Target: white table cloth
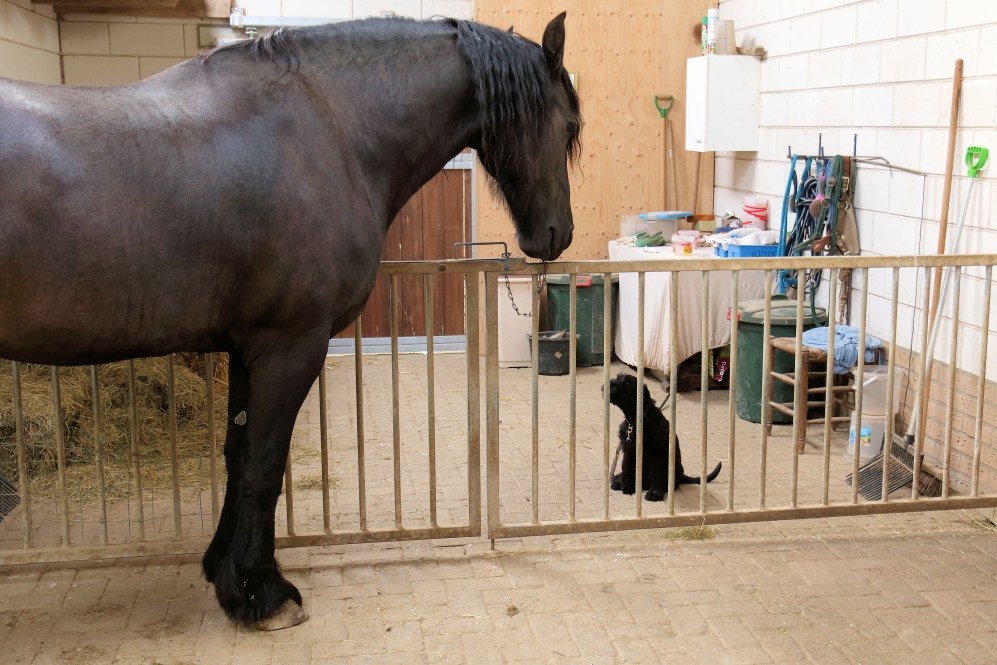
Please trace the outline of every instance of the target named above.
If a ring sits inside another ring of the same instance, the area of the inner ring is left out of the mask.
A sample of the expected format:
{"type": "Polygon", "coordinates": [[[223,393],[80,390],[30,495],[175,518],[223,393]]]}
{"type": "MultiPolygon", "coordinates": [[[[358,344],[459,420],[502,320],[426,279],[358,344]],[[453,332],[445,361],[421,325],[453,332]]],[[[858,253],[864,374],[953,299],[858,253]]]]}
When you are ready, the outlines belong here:
{"type": "MultiPolygon", "coordinates": [[[[669,373],[673,355],[679,364],[701,350],[702,272],[682,272],[679,276],[677,347],[674,354],[670,350],[670,304],[672,281],[671,272],[646,273],[644,331],[645,367],[669,373]]],[[[619,278],[619,302],[615,349],[616,354],[624,363],[637,366],[637,321],[638,273],[620,273],[619,278]]],[[[730,324],[726,317],[731,305],[731,271],[717,270],[710,273],[709,348],[721,347],[730,343],[730,324]]],[[[609,241],[609,256],[611,260],[657,260],[676,256],[670,246],[655,248],[636,248],[609,241]]],[[[740,271],[739,301],[758,299],[764,296],[764,271],[740,271]]],[[[713,258],[712,249],[702,248],[695,251],[691,258],[713,258]]],[[[715,258],[719,269],[726,259],[715,258]]]]}

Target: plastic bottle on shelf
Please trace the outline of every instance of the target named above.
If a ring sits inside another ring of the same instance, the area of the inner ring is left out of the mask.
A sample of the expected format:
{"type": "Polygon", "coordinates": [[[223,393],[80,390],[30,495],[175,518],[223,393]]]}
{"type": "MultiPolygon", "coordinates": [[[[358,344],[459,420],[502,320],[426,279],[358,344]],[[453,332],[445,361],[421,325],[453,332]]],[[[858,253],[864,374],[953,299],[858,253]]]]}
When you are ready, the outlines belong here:
{"type": "Polygon", "coordinates": [[[719,9],[712,9],[708,9],[707,22],[707,41],[706,54],[716,54],[716,29],[719,18],[719,9]]]}
{"type": "Polygon", "coordinates": [[[702,17],[701,42],[701,51],[702,55],[706,55],[707,51],[708,22],[708,17],[702,17]]]}

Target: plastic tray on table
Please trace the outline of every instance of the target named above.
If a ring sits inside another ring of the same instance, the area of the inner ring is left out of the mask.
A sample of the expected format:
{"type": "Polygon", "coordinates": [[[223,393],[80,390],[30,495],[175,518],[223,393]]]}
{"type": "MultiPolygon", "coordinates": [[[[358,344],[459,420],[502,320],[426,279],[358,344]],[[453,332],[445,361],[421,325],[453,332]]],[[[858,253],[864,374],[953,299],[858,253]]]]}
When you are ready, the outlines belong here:
{"type": "Polygon", "coordinates": [[[738,245],[730,244],[726,256],[731,258],[778,257],[778,245],[738,245]]]}

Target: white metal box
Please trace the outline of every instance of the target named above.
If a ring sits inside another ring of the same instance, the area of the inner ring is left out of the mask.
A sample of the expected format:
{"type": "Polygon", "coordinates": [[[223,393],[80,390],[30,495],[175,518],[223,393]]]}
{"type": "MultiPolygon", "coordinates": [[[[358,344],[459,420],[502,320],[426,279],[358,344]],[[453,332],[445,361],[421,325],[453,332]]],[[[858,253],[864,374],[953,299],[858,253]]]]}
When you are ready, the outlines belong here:
{"type": "Polygon", "coordinates": [[[527,276],[509,276],[509,290],[507,291],[505,278],[500,276],[498,280],[498,355],[500,368],[523,368],[532,366],[532,348],[527,336],[532,331],[532,318],[515,313],[509,298],[510,291],[517,307],[522,314],[532,314],[532,285],[531,278],[527,276]]]}
{"type": "Polygon", "coordinates": [[[711,55],[688,59],[687,64],[686,125],[686,150],[699,152],[716,151],[757,151],[759,146],[760,82],[760,62],[755,56],[725,55],[711,55]]]}

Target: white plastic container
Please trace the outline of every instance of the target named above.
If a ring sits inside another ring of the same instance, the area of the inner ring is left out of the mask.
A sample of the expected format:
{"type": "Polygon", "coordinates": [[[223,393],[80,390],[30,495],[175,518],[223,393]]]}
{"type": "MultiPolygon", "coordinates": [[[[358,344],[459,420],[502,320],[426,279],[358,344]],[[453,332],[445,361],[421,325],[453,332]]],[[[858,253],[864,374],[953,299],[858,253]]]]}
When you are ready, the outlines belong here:
{"type": "Polygon", "coordinates": [[[691,255],[698,246],[698,240],[695,236],[675,234],[671,238],[672,249],[674,254],[685,255],[691,255]]]}
{"type": "Polygon", "coordinates": [[[636,225],[636,232],[638,233],[643,231],[649,235],[654,235],[660,232],[663,238],[667,239],[674,234],[677,228],[677,220],[671,220],[649,221],[639,220],[636,225]]]}
{"type": "MultiPolygon", "coordinates": [[[[498,280],[498,346],[499,368],[517,368],[532,367],[531,348],[527,335],[532,329],[532,321],[530,317],[517,315],[513,309],[506,290],[505,278],[500,276],[498,280]]],[[[517,307],[522,314],[532,313],[531,277],[509,276],[509,285],[517,307]]]]}
{"type": "Polygon", "coordinates": [[[767,228],[768,216],[768,198],[757,196],[745,196],[743,202],[744,221],[750,223],[752,227],[763,229],[767,228]]]}
{"type": "MultiPolygon", "coordinates": [[[[886,403],[888,375],[888,365],[871,365],[867,364],[864,368],[863,406],[863,419],[866,414],[873,416],[885,416],[887,412],[886,403]]],[[[895,375],[892,414],[896,414],[899,410],[904,370],[899,366],[894,368],[895,375]]]]}
{"type": "Polygon", "coordinates": [[[622,215],[620,218],[620,237],[622,238],[635,235],[637,233],[636,224],[641,221],[639,215],[622,215]]]}
{"type": "MultiPolygon", "coordinates": [[[[863,411],[861,428],[858,437],[860,441],[860,462],[865,462],[882,452],[885,433],[886,416],[867,415],[863,411]]],[[[854,411],[851,420],[848,445],[844,454],[844,459],[848,462],[853,462],[856,437],[856,422],[854,411]]]]}

